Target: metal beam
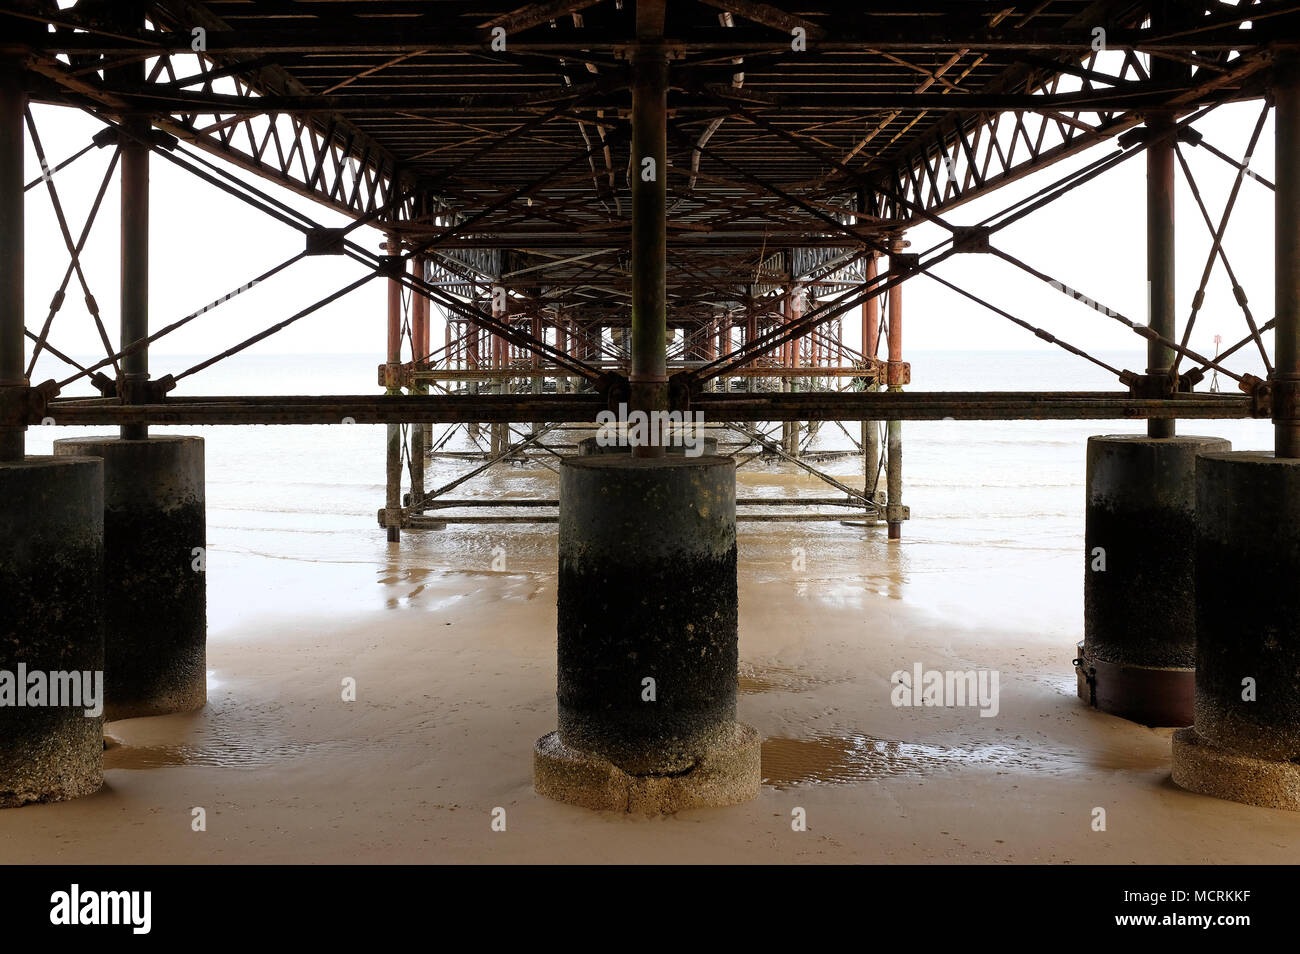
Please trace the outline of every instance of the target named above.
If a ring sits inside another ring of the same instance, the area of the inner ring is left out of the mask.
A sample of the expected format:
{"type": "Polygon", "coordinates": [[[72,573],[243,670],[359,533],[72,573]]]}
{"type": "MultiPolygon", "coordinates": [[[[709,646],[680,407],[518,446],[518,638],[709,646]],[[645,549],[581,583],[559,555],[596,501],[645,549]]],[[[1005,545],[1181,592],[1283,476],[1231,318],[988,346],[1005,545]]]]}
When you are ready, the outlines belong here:
{"type": "MultiPolygon", "coordinates": [[[[311,28],[245,29],[208,33],[207,52],[226,55],[429,52],[479,54],[489,52],[491,37],[484,31],[444,22],[408,24],[399,30],[383,19],[369,22],[357,21],[346,26],[315,25],[311,28]]],[[[948,52],[960,48],[982,51],[1024,51],[1074,54],[1091,48],[1095,37],[1090,27],[1015,29],[1013,20],[1003,29],[971,29],[935,22],[899,27],[841,25],[815,45],[819,52],[855,53],[867,49],[883,52],[948,52]]],[[[56,15],[30,18],[88,30],[82,34],[68,29],[34,37],[33,46],[46,53],[100,54],[112,57],[192,52],[189,32],[148,30],[106,32],[64,10],[56,15]]],[[[1295,48],[1296,40],[1274,35],[1268,20],[1259,14],[1251,17],[1252,29],[1243,30],[1234,25],[1173,36],[1149,29],[1115,29],[1107,32],[1107,50],[1201,53],[1245,49],[1274,38],[1281,47],[1295,48]]],[[[770,28],[697,26],[671,41],[688,53],[719,53],[726,57],[771,53],[775,44],[770,28]]],[[[623,29],[586,28],[510,39],[511,51],[573,55],[574,49],[616,55],[631,39],[623,29]]],[[[0,15],[19,15],[6,9],[0,15]]]]}
{"type": "MultiPolygon", "coordinates": [[[[1111,420],[1157,418],[1238,419],[1260,416],[1252,399],[1246,395],[1182,394],[1166,399],[1135,398],[1125,393],[1103,392],[854,392],[771,394],[702,394],[691,402],[710,421],[851,420],[1111,420]]],[[[46,412],[56,425],[111,425],[133,420],[164,424],[374,424],[416,422],[439,423],[540,421],[545,422],[593,422],[607,404],[600,394],[581,395],[401,396],[351,395],[168,398],[163,404],[127,406],[112,399],[55,399],[46,412]]]]}

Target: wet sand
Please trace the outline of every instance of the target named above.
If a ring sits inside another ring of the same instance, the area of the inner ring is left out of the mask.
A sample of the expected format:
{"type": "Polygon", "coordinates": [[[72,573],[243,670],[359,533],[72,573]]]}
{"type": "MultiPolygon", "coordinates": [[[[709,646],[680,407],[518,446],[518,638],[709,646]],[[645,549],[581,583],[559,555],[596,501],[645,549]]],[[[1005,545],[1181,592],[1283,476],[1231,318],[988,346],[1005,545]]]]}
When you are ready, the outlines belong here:
{"type": "Polygon", "coordinates": [[[764,788],[755,803],[653,819],[594,813],[542,800],[531,789],[531,744],[555,726],[555,528],[410,534],[378,562],[279,556],[274,532],[255,546],[214,547],[208,562],[213,625],[209,646],[210,703],[200,714],[112,723],[104,790],[80,801],[0,812],[0,858],[7,862],[113,863],[118,862],[842,862],[1281,863],[1300,858],[1300,815],[1212,800],[1183,792],[1170,782],[1170,730],[1150,730],[1089,710],[1075,698],[1071,660],[1078,581],[1071,543],[1048,552],[991,543],[960,558],[918,519],[901,547],[885,544],[883,533],[838,526],[741,525],[741,716],[764,736],[764,788]],[[889,675],[916,662],[930,669],[996,668],[1001,674],[1000,713],[983,719],[976,708],[894,708],[889,675]],[[357,702],[341,700],[343,678],[356,678],[357,702]],[[207,831],[190,830],[195,806],[206,809],[207,831]],[[806,810],[807,832],[791,831],[794,808],[806,810]],[[493,546],[505,546],[506,569],[492,571],[493,546]],[[506,809],[506,832],[491,830],[491,812],[506,809]],[[1095,807],[1106,809],[1106,831],[1092,830],[1095,807]]]}

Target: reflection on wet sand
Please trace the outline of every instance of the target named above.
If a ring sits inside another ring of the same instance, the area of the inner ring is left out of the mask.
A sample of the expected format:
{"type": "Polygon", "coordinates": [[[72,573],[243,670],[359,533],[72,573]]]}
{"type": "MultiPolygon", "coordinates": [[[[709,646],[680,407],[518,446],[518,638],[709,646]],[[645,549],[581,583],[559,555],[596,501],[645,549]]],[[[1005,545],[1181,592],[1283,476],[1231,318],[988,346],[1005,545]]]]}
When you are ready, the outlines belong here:
{"type": "Polygon", "coordinates": [[[765,739],[762,745],[763,784],[779,789],[812,784],[852,784],[880,778],[922,778],[945,772],[988,767],[1000,772],[1031,773],[1041,778],[1091,775],[1097,772],[1134,772],[1163,771],[1168,759],[1166,747],[1136,746],[1129,748],[1098,746],[1071,748],[1017,736],[1006,743],[964,743],[952,745],[894,741],[857,733],[838,735],[823,734],[808,739],[776,737],[765,739]]]}
{"type": "Polygon", "coordinates": [[[779,789],[813,783],[830,784],[859,782],[881,777],[923,777],[944,769],[977,764],[993,765],[1012,764],[1023,760],[1011,747],[1000,745],[985,745],[951,748],[942,746],[886,740],[864,735],[850,735],[845,737],[822,736],[811,739],[771,738],[764,740],[762,747],[763,783],[779,789]]]}
{"type": "Polygon", "coordinates": [[[208,722],[196,737],[180,743],[148,744],[131,744],[111,734],[111,728],[105,733],[104,770],[146,770],[177,766],[202,766],[241,769],[250,769],[278,765],[308,756],[316,758],[359,750],[367,743],[346,741],[306,742],[289,739],[262,726],[250,733],[248,725],[208,722]]]}
{"type": "Polygon", "coordinates": [[[741,661],[739,665],[738,691],[743,694],[771,692],[804,692],[819,686],[829,684],[831,680],[789,667],[771,666],[760,666],[741,661]]]}

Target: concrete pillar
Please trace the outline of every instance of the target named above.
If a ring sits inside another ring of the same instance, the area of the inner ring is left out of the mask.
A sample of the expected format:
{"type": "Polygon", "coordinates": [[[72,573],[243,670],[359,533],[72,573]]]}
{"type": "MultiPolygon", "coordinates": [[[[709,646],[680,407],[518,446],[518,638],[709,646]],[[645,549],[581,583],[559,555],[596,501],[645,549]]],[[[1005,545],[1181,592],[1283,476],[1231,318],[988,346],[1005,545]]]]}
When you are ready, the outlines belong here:
{"type": "Polygon", "coordinates": [[[106,717],[107,721],[197,710],[206,704],[206,570],[205,459],[203,438],[187,436],[155,436],[143,441],[93,437],[55,440],[55,456],[103,458],[104,614],[106,717]]]}
{"type": "Polygon", "coordinates": [[[1192,722],[1196,635],[1195,614],[1195,476],[1197,454],[1227,452],[1231,446],[1228,441],[1207,437],[1150,438],[1137,435],[1094,436],[1088,440],[1085,548],[1085,636],[1079,653],[1078,690],[1080,697],[1106,712],[1151,726],[1185,726],[1192,722]]]}
{"type": "Polygon", "coordinates": [[[757,796],[761,779],[758,733],[735,720],[738,652],[734,463],[727,458],[670,456],[651,460],[623,454],[566,458],[561,470],[558,607],[558,731],[540,739],[535,749],[534,780],[539,794],[591,808],[657,813],[744,801],[757,796]]]}
{"type": "Polygon", "coordinates": [[[1300,414],[1300,174],[1300,57],[1292,53],[1280,56],[1273,73],[1277,182],[1275,193],[1275,372],[1273,376],[1274,453],[1205,454],[1197,461],[1197,645],[1194,725],[1175,732],[1173,743],[1173,780],[1193,792],[1258,805],[1300,811],[1300,587],[1300,414]]]}
{"type": "Polygon", "coordinates": [[[103,462],[97,459],[65,457],[29,457],[22,461],[0,462],[0,634],[0,804],[0,808],[79,797],[98,791],[103,781],[103,714],[85,715],[93,700],[82,697],[33,697],[33,673],[75,675],[76,688],[98,694],[94,681],[104,673],[103,615],[103,462]]]}
{"type": "Polygon", "coordinates": [[[1296,629],[1300,608],[1300,459],[1282,459],[1263,452],[1203,455],[1197,462],[1197,638],[1194,725],[1174,733],[1172,778],[1179,786],[1199,793],[1256,805],[1300,811],[1300,643],[1296,629]]]}

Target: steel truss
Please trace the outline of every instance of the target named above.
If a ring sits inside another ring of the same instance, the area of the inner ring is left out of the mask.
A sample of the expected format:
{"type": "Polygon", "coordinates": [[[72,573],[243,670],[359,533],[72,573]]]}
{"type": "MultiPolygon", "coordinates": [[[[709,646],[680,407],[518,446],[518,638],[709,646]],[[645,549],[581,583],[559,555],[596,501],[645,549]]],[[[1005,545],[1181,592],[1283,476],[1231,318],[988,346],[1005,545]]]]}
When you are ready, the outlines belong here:
{"type": "MultiPolygon", "coordinates": [[[[1222,241],[1241,189],[1278,187],[1250,170],[1281,60],[1295,54],[1297,5],[1276,0],[1188,5],[1177,18],[1163,5],[1126,2],[968,3],[962,17],[943,4],[828,4],[797,15],[747,0],[706,0],[667,22],[672,111],[667,129],[669,393],[677,410],[699,409],[747,446],[801,468],[817,422],[862,421],[863,488],[842,488],[845,502],[895,526],[902,520],[899,421],[934,419],[1220,418],[1296,414],[1289,383],[1279,392],[1263,337],[1277,324],[1254,315],[1222,241]],[[997,247],[997,233],[1136,156],[1172,150],[1211,238],[1204,269],[1184,328],[1132,319],[997,247]],[[1116,376],[1115,393],[910,393],[901,342],[903,283],[925,277],[1116,376]],[[945,278],[935,269],[957,254],[985,254],[1123,324],[1170,360],[1141,372],[1115,367],[945,278]],[[1109,140],[1120,145],[996,214],[969,225],[950,219],[963,204],[1109,140]],[[1211,358],[1188,347],[1211,277],[1221,265],[1242,313],[1245,334],[1211,358]],[[1221,103],[1262,99],[1260,117],[1241,157],[1205,141],[1195,124],[1221,103]],[[1208,206],[1186,157],[1197,149],[1237,170],[1223,210],[1208,206]],[[945,239],[926,251],[906,252],[905,231],[923,221],[943,228],[945,239]],[[1224,363],[1243,349],[1257,349],[1271,380],[1234,370],[1224,363]],[[1241,396],[1191,393],[1208,373],[1236,381],[1241,396]],[[877,91],[822,81],[818,66],[862,78],[877,91]],[[862,349],[845,344],[844,322],[862,321],[862,349]],[[788,48],[793,31],[803,31],[807,50],[788,48]],[[779,439],[749,424],[782,425],[779,439]]],[[[105,123],[93,142],[51,166],[30,109],[22,121],[43,169],[24,191],[44,190],[54,209],[70,263],[18,368],[0,368],[0,447],[28,424],[388,423],[388,496],[381,520],[392,532],[436,522],[442,493],[424,488],[423,461],[447,445],[428,430],[435,423],[490,430],[479,467],[528,453],[556,454],[544,441],[558,423],[586,422],[627,398],[632,294],[627,54],[640,42],[609,2],[567,0],[529,5],[508,16],[461,27],[371,0],[311,5],[312,22],[285,29],[276,4],[173,1],[141,4],[134,24],[85,3],[63,12],[25,1],[0,4],[15,41],[0,54],[28,71],[12,98],[82,108],[105,123]],[[192,313],[115,345],[79,260],[121,155],[146,150],[301,232],[304,249],[192,313]],[[389,284],[389,342],[377,396],[187,398],[171,392],[188,377],[241,352],[378,277],[389,284]],[[328,253],[363,265],[364,275],[197,365],[144,381],[128,372],[153,343],[304,259],[328,253]],[[73,277],[106,355],[84,366],[56,347],[54,329],[73,277]],[[58,174],[99,150],[107,154],[101,185],[80,227],[61,201],[58,174]],[[330,229],[277,199],[241,173],[267,180],[348,216],[349,226],[330,229]],[[70,367],[66,377],[34,386],[26,381],[43,351],[70,367]],[[486,88],[468,91],[448,65],[481,66],[486,88]],[[388,235],[382,256],[353,239],[363,225],[388,235]],[[59,396],[84,377],[100,398],[59,396]],[[511,36],[506,50],[492,48],[498,29],[511,36]],[[517,441],[511,423],[535,422],[517,441]],[[403,466],[412,489],[402,503],[403,466]]]]}

